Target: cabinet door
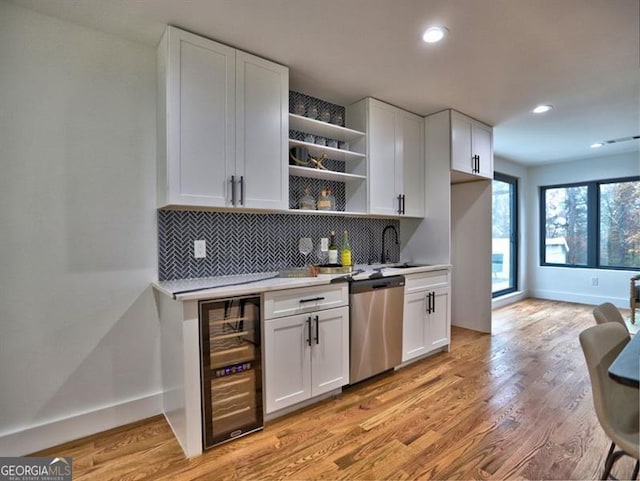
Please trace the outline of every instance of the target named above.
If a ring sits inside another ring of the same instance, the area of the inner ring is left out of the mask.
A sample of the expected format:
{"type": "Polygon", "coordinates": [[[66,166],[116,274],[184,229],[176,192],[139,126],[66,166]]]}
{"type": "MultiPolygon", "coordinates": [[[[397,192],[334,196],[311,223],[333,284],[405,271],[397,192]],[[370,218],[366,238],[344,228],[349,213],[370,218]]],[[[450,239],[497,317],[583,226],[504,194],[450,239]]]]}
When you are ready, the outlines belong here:
{"type": "Polygon", "coordinates": [[[235,121],[235,50],[217,43],[172,27],[169,32],[167,74],[167,185],[158,187],[169,189],[168,204],[219,206],[230,205],[230,176],[234,169],[235,155],[234,133],[235,121]]]}
{"type": "Polygon", "coordinates": [[[402,184],[399,188],[399,192],[404,195],[404,215],[415,217],[424,217],[425,175],[424,146],[424,119],[416,115],[406,112],[400,112],[402,144],[402,184]]]}
{"type": "Polygon", "coordinates": [[[452,111],[451,114],[451,169],[471,174],[473,166],[471,136],[471,119],[452,111]]]}
{"type": "Polygon", "coordinates": [[[310,326],[310,315],[302,315],[290,316],[264,322],[265,380],[265,411],[269,413],[311,398],[311,365],[310,326]]]}
{"type": "Polygon", "coordinates": [[[404,295],[405,296],[403,318],[403,350],[402,361],[404,362],[426,353],[428,348],[425,342],[426,338],[427,294],[425,290],[404,295]]]}
{"type": "Polygon", "coordinates": [[[427,315],[426,339],[425,343],[429,351],[449,344],[450,334],[449,288],[443,288],[434,290],[433,308],[432,312],[427,315]]]}
{"type": "Polygon", "coordinates": [[[369,171],[369,213],[374,214],[397,215],[399,211],[398,193],[396,189],[396,179],[400,178],[397,154],[399,149],[396,143],[399,138],[397,132],[398,126],[396,120],[397,108],[369,98],[369,107],[368,116],[369,122],[367,134],[369,148],[368,155],[369,171]]]}
{"type": "Polygon", "coordinates": [[[343,307],[318,312],[313,314],[312,325],[312,341],[311,380],[312,384],[311,395],[316,396],[333,390],[349,383],[349,307],[343,307]]]}
{"type": "Polygon", "coordinates": [[[236,56],[236,151],[237,207],[273,209],[288,209],[288,68],[243,52],[237,51],[236,56]]]}
{"type": "Polygon", "coordinates": [[[473,155],[479,155],[479,171],[476,175],[491,179],[493,178],[493,159],[492,136],[492,128],[477,122],[472,123],[472,141],[473,155]]]}

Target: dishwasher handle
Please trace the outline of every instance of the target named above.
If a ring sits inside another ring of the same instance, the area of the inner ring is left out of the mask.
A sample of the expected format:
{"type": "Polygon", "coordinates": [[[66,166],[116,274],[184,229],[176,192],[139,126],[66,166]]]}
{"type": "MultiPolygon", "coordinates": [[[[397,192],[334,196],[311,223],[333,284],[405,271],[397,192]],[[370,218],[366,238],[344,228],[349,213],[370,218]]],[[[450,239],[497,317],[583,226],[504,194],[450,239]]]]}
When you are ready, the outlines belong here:
{"type": "Polygon", "coordinates": [[[379,278],[363,280],[353,281],[350,284],[350,294],[355,294],[373,291],[379,289],[384,289],[402,287],[405,285],[405,280],[404,276],[389,276],[379,278]]]}

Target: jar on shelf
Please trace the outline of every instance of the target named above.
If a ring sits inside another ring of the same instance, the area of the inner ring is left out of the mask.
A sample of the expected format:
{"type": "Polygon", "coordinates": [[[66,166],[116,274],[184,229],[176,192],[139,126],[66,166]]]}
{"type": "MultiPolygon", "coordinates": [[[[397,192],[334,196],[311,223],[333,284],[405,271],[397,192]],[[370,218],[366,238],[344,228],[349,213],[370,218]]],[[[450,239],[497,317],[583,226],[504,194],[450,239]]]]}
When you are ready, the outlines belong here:
{"type": "Polygon", "coordinates": [[[331,205],[331,201],[329,196],[330,194],[330,190],[325,188],[321,190],[321,191],[316,204],[318,210],[328,211],[332,210],[331,205]]]}
{"type": "Polygon", "coordinates": [[[311,119],[317,119],[319,114],[318,109],[318,108],[315,104],[311,104],[307,110],[307,117],[311,119]]]}
{"type": "Polygon", "coordinates": [[[295,103],[294,108],[294,114],[301,116],[304,116],[306,111],[305,105],[303,101],[299,100],[295,103]]]}

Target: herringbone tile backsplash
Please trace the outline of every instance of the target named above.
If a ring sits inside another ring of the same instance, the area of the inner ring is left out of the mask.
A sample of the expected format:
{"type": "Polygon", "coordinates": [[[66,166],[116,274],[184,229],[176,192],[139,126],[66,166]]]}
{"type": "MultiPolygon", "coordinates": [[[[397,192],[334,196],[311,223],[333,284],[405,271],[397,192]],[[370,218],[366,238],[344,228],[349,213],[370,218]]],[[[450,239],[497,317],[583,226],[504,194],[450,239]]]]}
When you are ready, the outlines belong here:
{"type": "MultiPolygon", "coordinates": [[[[382,247],[382,232],[385,226],[392,225],[399,231],[399,220],[360,218],[314,215],[280,214],[261,214],[197,211],[158,210],[159,266],[159,280],[167,280],[277,271],[285,268],[304,265],[304,258],[298,251],[298,241],[300,237],[312,237],[314,250],[318,249],[321,237],[328,237],[333,229],[337,234],[336,244],[340,247],[343,230],[348,230],[354,263],[380,262],[382,247]],[[207,258],[194,259],[194,240],[206,240],[207,258]]],[[[386,244],[392,262],[399,260],[400,246],[395,244],[394,234],[387,231],[386,244]]],[[[307,261],[315,263],[319,260],[315,253],[310,255],[307,261]]]]}

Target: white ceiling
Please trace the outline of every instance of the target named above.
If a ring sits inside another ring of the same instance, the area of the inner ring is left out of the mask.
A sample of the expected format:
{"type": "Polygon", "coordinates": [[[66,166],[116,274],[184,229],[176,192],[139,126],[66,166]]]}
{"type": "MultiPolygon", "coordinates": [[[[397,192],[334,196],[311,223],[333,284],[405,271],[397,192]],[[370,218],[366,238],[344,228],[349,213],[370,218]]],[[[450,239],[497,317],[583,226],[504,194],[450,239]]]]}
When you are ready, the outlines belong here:
{"type": "Polygon", "coordinates": [[[168,23],[290,66],[290,88],[344,105],[369,95],[422,115],[451,107],[494,126],[495,154],[525,164],[535,164],[639,150],[640,141],[636,140],[589,149],[591,142],[640,135],[640,0],[51,0],[11,0],[17,4],[77,23],[155,46],[168,23]],[[447,25],[451,35],[440,45],[426,45],[421,40],[421,32],[431,24],[447,25]],[[538,103],[550,103],[556,107],[550,113],[535,116],[529,111],[538,103]]]}

